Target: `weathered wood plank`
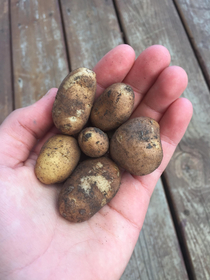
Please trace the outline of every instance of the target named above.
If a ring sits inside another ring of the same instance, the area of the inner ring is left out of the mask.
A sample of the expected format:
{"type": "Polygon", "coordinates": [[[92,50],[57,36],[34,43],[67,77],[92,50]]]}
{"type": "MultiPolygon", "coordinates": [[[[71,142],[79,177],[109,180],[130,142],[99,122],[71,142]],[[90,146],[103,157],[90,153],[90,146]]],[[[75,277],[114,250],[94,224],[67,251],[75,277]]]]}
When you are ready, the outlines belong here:
{"type": "Polygon", "coordinates": [[[188,261],[191,265],[192,279],[210,279],[210,205],[210,175],[209,171],[210,161],[210,141],[209,137],[210,125],[209,119],[210,105],[210,97],[208,89],[201,71],[178,15],[172,1],[158,0],[130,1],[126,0],[116,0],[117,6],[127,40],[134,48],[137,54],[150,45],[155,44],[162,44],[168,48],[172,56],[172,64],[180,65],[187,71],[189,78],[189,85],[183,95],[193,102],[194,110],[194,115],[187,131],[165,173],[167,180],[169,193],[175,210],[177,215],[177,222],[180,231],[185,240],[186,248],[189,257],[188,261]]]}
{"type": "Polygon", "coordinates": [[[194,49],[199,60],[201,66],[204,73],[209,86],[210,86],[210,43],[209,45],[210,39],[210,0],[193,0],[189,1],[185,0],[175,0],[176,5],[183,21],[186,29],[188,33],[194,49]]]}
{"type": "Polygon", "coordinates": [[[153,193],[142,230],[134,251],[129,263],[125,271],[120,280],[152,280],[177,279],[183,280],[188,278],[184,265],[179,246],[174,230],[164,191],[160,179],[153,193]]]}
{"type": "Polygon", "coordinates": [[[12,32],[13,59],[14,75],[15,103],[15,108],[26,106],[33,103],[41,97],[52,87],[58,87],[63,78],[68,74],[68,67],[62,28],[59,7],[57,0],[41,1],[33,0],[35,1],[13,0],[11,2],[12,32]]]}
{"type": "Polygon", "coordinates": [[[113,5],[112,0],[93,0],[85,1],[81,0],[75,1],[61,0],[62,8],[69,53],[71,66],[72,69],[83,66],[85,67],[92,68],[109,50],[122,43],[123,43],[119,26],[113,5]]]}
{"type": "Polygon", "coordinates": [[[13,107],[12,88],[11,68],[10,45],[10,34],[9,11],[9,1],[7,0],[2,0],[4,1],[0,1],[0,36],[1,34],[0,44],[0,86],[0,125],[2,122],[8,114],[12,111],[13,107]]]}

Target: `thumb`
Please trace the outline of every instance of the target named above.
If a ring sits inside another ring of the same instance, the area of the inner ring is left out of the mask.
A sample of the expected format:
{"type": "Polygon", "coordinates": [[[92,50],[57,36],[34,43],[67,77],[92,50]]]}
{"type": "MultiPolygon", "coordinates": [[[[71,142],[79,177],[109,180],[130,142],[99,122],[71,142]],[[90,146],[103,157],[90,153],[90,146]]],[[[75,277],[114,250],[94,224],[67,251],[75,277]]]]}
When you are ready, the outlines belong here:
{"type": "Polygon", "coordinates": [[[28,157],[31,150],[39,139],[43,137],[46,133],[53,125],[52,117],[51,113],[57,90],[56,88],[52,88],[47,94],[34,104],[24,108],[18,109],[12,112],[4,121],[0,127],[0,137],[1,141],[0,150],[0,165],[8,166],[13,168],[18,166],[24,162],[28,157]]]}

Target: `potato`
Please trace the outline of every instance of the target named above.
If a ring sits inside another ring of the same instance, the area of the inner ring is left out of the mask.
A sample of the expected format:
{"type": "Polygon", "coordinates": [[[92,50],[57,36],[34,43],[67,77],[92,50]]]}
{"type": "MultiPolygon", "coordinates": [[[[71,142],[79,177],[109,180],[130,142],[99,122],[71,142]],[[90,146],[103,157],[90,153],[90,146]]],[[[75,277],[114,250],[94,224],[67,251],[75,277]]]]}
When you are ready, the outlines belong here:
{"type": "Polygon", "coordinates": [[[110,153],[111,157],[118,165],[132,174],[142,176],[150,173],[154,171],[160,164],[162,160],[163,155],[160,137],[159,124],[154,120],[150,118],[144,117],[139,117],[128,121],[118,128],[114,134],[111,140],[110,145],[110,153]]]}
{"type": "Polygon", "coordinates": [[[117,166],[114,162],[109,159],[105,157],[100,158],[87,160],[79,164],[70,177],[64,184],[59,196],[59,211],[62,216],[66,219],[72,222],[82,222],[87,220],[91,217],[113,198],[117,192],[119,188],[121,179],[120,172],[117,166]]]}
{"type": "Polygon", "coordinates": [[[80,156],[80,150],[77,143],[76,139],[71,136],[63,135],[55,135],[48,140],[43,146],[38,157],[35,168],[35,174],[40,181],[45,184],[49,184],[58,183],[62,182],[67,179],[72,172],[75,168],[78,163],[80,156]]]}
{"type": "Polygon", "coordinates": [[[131,114],[133,110],[134,102],[134,93],[131,87],[123,83],[115,83],[106,89],[102,94],[96,101],[93,106],[91,113],[91,119],[92,125],[99,128],[104,131],[108,131],[114,129],[118,127],[126,121],[127,121],[131,114]]]}
{"type": "Polygon", "coordinates": [[[78,137],[78,142],[81,149],[87,156],[92,157],[100,157],[104,155],[108,150],[109,146],[109,140],[107,135],[103,131],[98,128],[92,127],[87,127],[81,131],[78,137]]]}
{"type": "Polygon", "coordinates": [[[86,68],[79,68],[66,75],[68,76],[64,79],[59,88],[53,105],[52,114],[53,120],[56,127],[64,134],[73,135],[81,131],[81,130],[87,122],[89,117],[94,100],[96,88],[96,74],[92,71],[86,68]]]}

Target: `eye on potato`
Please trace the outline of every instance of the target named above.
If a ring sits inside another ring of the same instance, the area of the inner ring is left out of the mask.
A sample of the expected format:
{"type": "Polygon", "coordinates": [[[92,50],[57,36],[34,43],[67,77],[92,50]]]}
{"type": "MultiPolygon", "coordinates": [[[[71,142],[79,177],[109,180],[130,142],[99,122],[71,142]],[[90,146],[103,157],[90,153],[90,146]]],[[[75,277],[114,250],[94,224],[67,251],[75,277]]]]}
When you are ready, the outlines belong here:
{"type": "Polygon", "coordinates": [[[80,150],[78,145],[76,139],[70,136],[64,135],[55,135],[48,140],[43,146],[38,157],[35,168],[35,174],[40,181],[45,184],[50,184],[64,182],[62,181],[66,180],[75,168],[79,161],[80,155],[80,150]]]}
{"type": "Polygon", "coordinates": [[[162,160],[163,155],[160,137],[159,124],[154,120],[150,118],[144,117],[139,117],[128,121],[118,128],[115,132],[111,140],[110,145],[110,154],[112,159],[121,167],[132,174],[142,176],[150,173],[154,171],[160,164],[162,160]]]}
{"type": "Polygon", "coordinates": [[[99,97],[94,104],[91,113],[91,121],[94,126],[99,128],[104,131],[108,131],[114,129],[118,127],[126,121],[127,121],[131,114],[133,110],[134,102],[134,93],[131,87],[123,83],[115,83],[106,89],[99,97]]]}
{"type": "Polygon", "coordinates": [[[88,120],[94,100],[96,88],[96,74],[92,71],[86,68],[78,68],[67,75],[61,84],[59,88],[53,105],[52,114],[53,120],[56,127],[64,134],[73,135],[81,131],[84,126],[88,120]]]}
{"type": "Polygon", "coordinates": [[[82,222],[87,220],[91,217],[97,212],[114,197],[117,192],[119,188],[121,179],[120,172],[116,164],[111,160],[105,157],[100,158],[87,160],[79,164],[67,181],[64,184],[59,196],[59,211],[62,216],[66,219],[72,222],[82,222]]]}
{"type": "Polygon", "coordinates": [[[108,150],[109,146],[109,141],[108,137],[103,131],[98,128],[92,127],[87,127],[81,131],[78,137],[78,142],[81,149],[87,156],[92,157],[100,157],[104,155],[108,150]]]}

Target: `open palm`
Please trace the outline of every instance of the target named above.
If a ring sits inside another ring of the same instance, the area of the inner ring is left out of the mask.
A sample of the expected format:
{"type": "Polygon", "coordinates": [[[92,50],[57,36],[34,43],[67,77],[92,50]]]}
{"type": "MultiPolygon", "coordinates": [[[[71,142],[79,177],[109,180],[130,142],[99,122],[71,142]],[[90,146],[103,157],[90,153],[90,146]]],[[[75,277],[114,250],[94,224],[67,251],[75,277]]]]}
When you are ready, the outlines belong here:
{"type": "Polygon", "coordinates": [[[113,83],[122,81],[132,86],[135,92],[135,108],[131,117],[148,116],[158,121],[160,125],[164,158],[159,168],[149,175],[140,177],[131,175],[125,172],[122,177],[121,187],[117,194],[109,204],[105,206],[88,221],[77,224],[70,223],[62,218],[58,213],[57,200],[61,185],[42,185],[34,175],[34,167],[41,147],[48,138],[58,132],[52,124],[51,111],[57,89],[52,89],[41,99],[31,106],[17,110],[10,114],[0,127],[0,187],[1,191],[0,200],[0,279],[41,280],[52,280],[81,279],[90,280],[119,279],[123,272],[129,260],[140,232],[152,193],[157,181],[167,165],[177,145],[183,136],[192,115],[192,105],[187,99],[179,98],[187,85],[187,75],[182,68],[175,66],[169,66],[170,56],[167,50],[161,46],[153,46],[147,49],[135,60],[135,55],[133,49],[126,45],[120,45],[108,53],[94,68],[97,76],[97,97],[106,88],[113,83]]]}

